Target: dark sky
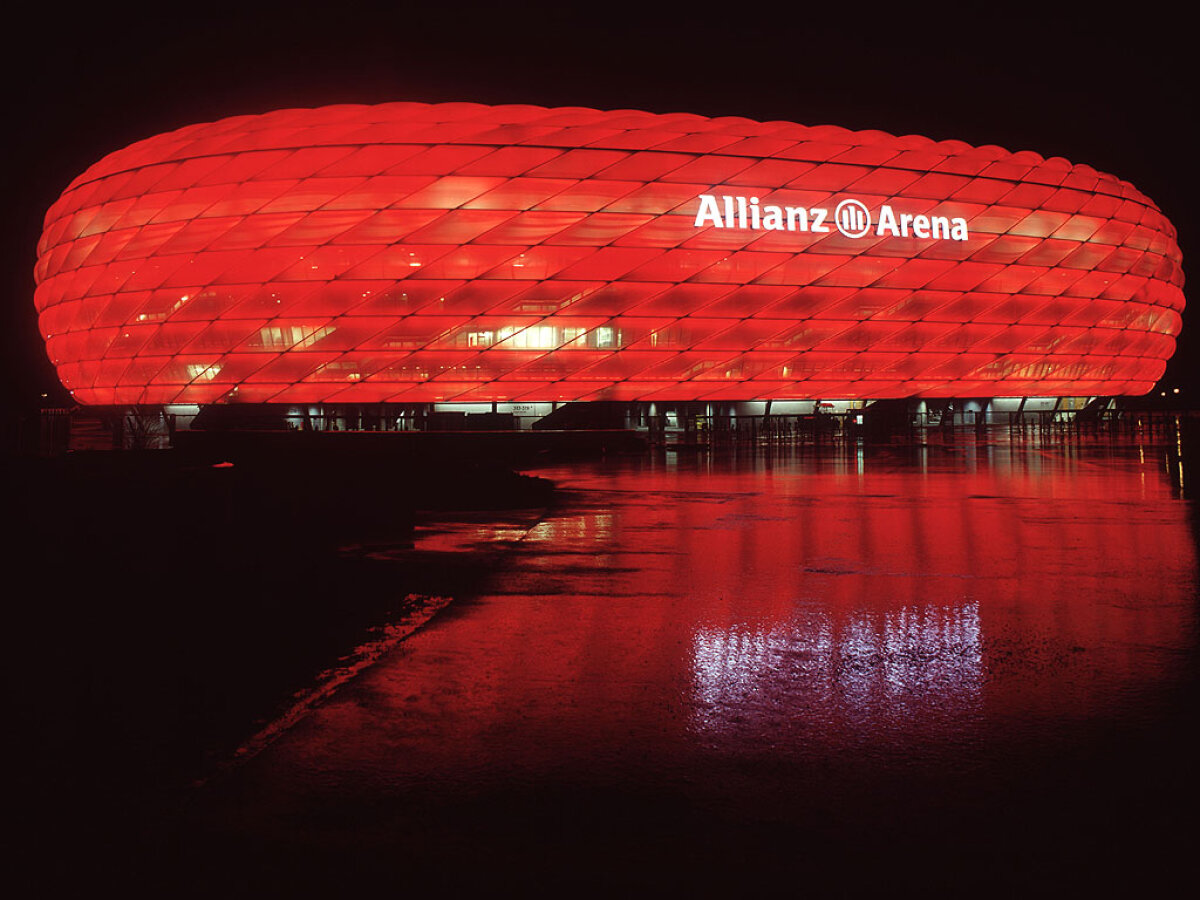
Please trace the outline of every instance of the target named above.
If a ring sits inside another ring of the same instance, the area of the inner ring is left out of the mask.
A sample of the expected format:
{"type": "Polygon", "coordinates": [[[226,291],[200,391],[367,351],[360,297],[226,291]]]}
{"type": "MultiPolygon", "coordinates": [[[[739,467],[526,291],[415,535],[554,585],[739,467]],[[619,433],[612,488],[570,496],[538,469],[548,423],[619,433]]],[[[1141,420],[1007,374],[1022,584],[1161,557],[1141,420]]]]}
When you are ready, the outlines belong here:
{"type": "MultiPolygon", "coordinates": [[[[111,4],[80,14],[60,4],[43,4],[29,24],[10,29],[2,82],[7,86],[2,261],[7,294],[3,322],[5,402],[36,401],[42,390],[66,400],[42,348],[32,304],[35,249],[44,213],[73,177],[102,156],[143,137],[188,124],[284,107],[394,100],[508,102],[740,116],[910,133],[1062,156],[1128,179],[1155,200],[1179,230],[1186,271],[1200,255],[1195,174],[1197,48],[1179,22],[1143,13],[1147,5],[1128,4],[1121,16],[1101,13],[1099,5],[1073,4],[1060,12],[1045,4],[958,4],[943,11],[924,3],[894,4],[886,15],[862,4],[827,2],[836,12],[816,13],[813,1],[796,0],[785,13],[760,2],[726,3],[719,15],[697,4],[658,6],[651,3],[471,4],[431,2],[418,6],[399,1],[379,8],[345,2],[308,6],[158,4],[153,10],[111,4]]],[[[1165,383],[1200,392],[1200,332],[1190,311],[1165,383]]]]}

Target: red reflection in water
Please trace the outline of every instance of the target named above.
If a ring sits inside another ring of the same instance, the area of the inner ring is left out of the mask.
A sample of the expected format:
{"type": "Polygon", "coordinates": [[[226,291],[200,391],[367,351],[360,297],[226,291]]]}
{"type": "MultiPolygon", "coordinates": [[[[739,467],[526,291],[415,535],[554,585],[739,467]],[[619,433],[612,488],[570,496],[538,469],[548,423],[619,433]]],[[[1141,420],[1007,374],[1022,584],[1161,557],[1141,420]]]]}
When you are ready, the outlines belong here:
{"type": "MultiPolygon", "coordinates": [[[[478,601],[459,603],[336,697],[267,754],[271,765],[259,767],[260,788],[281,783],[290,798],[310,787],[403,792],[551,780],[686,783],[691,792],[747,791],[704,767],[732,759],[767,759],[782,764],[869,757],[884,768],[905,759],[953,769],[1013,742],[1079,739],[1072,727],[1146,716],[1195,646],[1195,555],[1185,512],[1158,463],[994,448],[975,457],[926,466],[903,459],[807,458],[626,463],[545,472],[570,491],[565,509],[537,524],[500,523],[494,538],[515,543],[503,571],[478,601]]],[[[487,539],[487,528],[474,521],[465,545],[487,539]]],[[[429,539],[459,547],[442,532],[429,539]]]]}

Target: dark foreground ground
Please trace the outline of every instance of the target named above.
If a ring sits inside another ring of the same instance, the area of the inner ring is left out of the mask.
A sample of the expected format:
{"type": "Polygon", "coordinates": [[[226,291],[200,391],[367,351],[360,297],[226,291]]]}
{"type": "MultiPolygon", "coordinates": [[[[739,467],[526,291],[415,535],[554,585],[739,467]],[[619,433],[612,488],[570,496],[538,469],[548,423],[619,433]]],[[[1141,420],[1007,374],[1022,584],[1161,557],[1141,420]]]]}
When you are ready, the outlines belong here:
{"type": "Polygon", "coordinates": [[[1189,871],[1196,819],[1197,524],[1186,490],[1188,458],[1161,446],[1088,441],[1049,445],[971,440],[947,447],[652,453],[537,470],[559,490],[494,471],[466,473],[442,497],[490,498],[491,511],[427,510],[428,486],[276,466],[272,470],[97,462],[12,468],[8,492],[23,533],[13,537],[8,637],[10,820],[18,825],[10,882],[27,896],[74,893],[108,883],[133,896],[342,895],[361,888],[582,893],[599,889],[647,894],[783,891],[790,895],[1156,893],[1189,871]]]}

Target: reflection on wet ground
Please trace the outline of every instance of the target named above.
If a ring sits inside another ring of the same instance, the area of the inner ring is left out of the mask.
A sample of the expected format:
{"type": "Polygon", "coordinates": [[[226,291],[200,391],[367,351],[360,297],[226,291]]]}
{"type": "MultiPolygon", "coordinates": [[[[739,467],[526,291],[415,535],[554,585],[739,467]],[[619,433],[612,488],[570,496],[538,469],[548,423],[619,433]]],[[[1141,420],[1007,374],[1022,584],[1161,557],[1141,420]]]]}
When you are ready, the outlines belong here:
{"type": "Polygon", "coordinates": [[[232,862],[273,883],[338,884],[357,876],[481,886],[610,883],[650,888],[735,886],[791,875],[799,885],[850,891],[902,886],[1022,891],[1033,885],[1149,884],[1172,870],[1196,793],[1182,736],[1191,724],[1197,642],[1197,563],[1190,513],[1157,453],[1135,447],[1000,445],[874,453],[842,448],[738,456],[669,454],[541,470],[562,489],[561,505],[541,519],[497,516],[418,529],[414,549],[471,552],[502,542],[504,558],[481,595],[455,603],[315,709],[260,755],[196,798],[193,865],[218,884],[232,862]]]}

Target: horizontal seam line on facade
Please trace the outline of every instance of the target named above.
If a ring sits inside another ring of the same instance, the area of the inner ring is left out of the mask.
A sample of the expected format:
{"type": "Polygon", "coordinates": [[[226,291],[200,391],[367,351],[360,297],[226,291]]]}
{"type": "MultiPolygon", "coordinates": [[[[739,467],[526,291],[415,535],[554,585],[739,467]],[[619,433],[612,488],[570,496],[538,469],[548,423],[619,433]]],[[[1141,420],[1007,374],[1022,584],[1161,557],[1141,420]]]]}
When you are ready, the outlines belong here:
{"type": "MultiPolygon", "coordinates": [[[[699,153],[692,151],[617,148],[586,146],[564,146],[529,144],[486,144],[445,142],[430,144],[422,142],[370,142],[362,143],[309,145],[303,144],[223,152],[205,153],[163,160],[116,170],[67,187],[63,195],[114,176],[138,171],[151,166],[185,162],[194,159],[206,159],[224,156],[285,150],[293,151],[333,147],[347,147],[357,149],[375,146],[424,146],[428,148],[439,146],[472,147],[486,147],[495,150],[516,147],[534,149],[554,149],[564,153],[574,150],[608,150],[613,152],[677,154],[690,155],[697,159],[719,157],[764,161],[773,160],[788,162],[860,166],[873,171],[886,170],[927,174],[941,174],[972,179],[983,178],[1009,184],[1038,184],[1060,190],[1063,185],[1052,185],[1041,182],[1028,182],[1023,179],[963,174],[883,164],[869,165],[858,163],[837,163],[826,160],[806,160],[772,156],[759,156],[728,153],[699,153]]],[[[1100,193],[1137,203],[1161,212],[1157,205],[1130,183],[1118,180],[1116,186],[1126,186],[1139,193],[1137,199],[1096,189],[1068,188],[1085,193],[1100,193]]],[[[480,176],[463,176],[464,177],[543,177],[522,175],[504,176],[480,176]]],[[[1100,179],[1096,187],[1113,184],[1100,179]]],[[[121,153],[129,147],[114,151],[109,156],[121,153]]],[[[375,177],[371,176],[335,176],[340,177],[375,177]]],[[[1079,165],[1072,163],[1072,169],[1079,165]]],[[[245,182],[228,182],[234,184],[245,182]]]]}

